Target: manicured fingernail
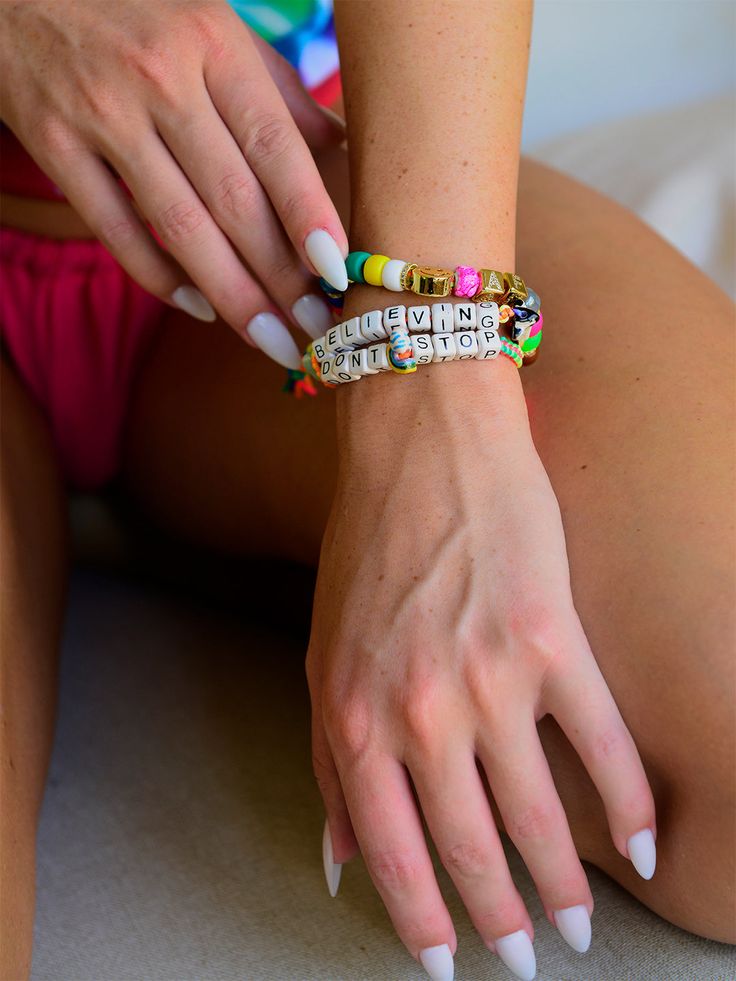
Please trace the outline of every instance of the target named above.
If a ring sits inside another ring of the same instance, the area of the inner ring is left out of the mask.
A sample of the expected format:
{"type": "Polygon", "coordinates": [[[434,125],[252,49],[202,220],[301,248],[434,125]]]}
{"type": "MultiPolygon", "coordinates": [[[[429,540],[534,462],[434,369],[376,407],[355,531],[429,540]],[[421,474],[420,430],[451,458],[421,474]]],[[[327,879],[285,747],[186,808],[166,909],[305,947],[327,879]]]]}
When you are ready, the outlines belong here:
{"type": "Polygon", "coordinates": [[[656,865],[656,846],[652,831],[647,828],[632,835],[627,842],[627,850],[630,858],[637,872],[645,879],[651,879],[654,873],[656,865]]]}
{"type": "Polygon", "coordinates": [[[553,917],[556,925],[562,936],[571,947],[578,952],[583,953],[588,950],[591,940],[591,923],[587,908],[583,905],[578,905],[553,912],[553,917]]]}
{"type": "Polygon", "coordinates": [[[304,242],[305,251],[310,261],[321,276],[330,284],[340,291],[346,291],[348,287],[348,277],[344,259],[338,246],[333,237],[324,229],[318,228],[311,231],[307,236],[304,242]]]}
{"type": "Polygon", "coordinates": [[[320,105],[319,107],[324,114],[336,127],[344,132],[346,131],[346,125],[345,120],[332,110],[324,106],[320,105]]]}
{"type": "Polygon", "coordinates": [[[453,981],[454,975],[454,959],[447,943],[422,949],[418,955],[423,966],[433,981],[453,981]]]}
{"type": "Polygon", "coordinates": [[[212,322],[216,319],[216,314],[213,308],[202,294],[196,287],[189,285],[182,285],[172,293],[171,300],[176,306],[193,317],[201,321],[212,322]]]}
{"type": "Polygon", "coordinates": [[[532,981],[536,974],[536,960],[533,945],[526,931],[520,930],[500,938],[494,941],[497,954],[510,970],[523,981],[532,981]]]}
{"type": "Polygon", "coordinates": [[[328,822],[326,819],[323,834],[323,865],[328,888],[330,895],[334,898],[337,893],[341,875],[342,864],[335,863],[333,859],[333,851],[328,822]]]}
{"type": "Polygon", "coordinates": [[[253,317],[249,322],[246,328],[247,333],[252,340],[265,354],[284,367],[295,370],[301,368],[301,358],[299,350],[293,338],[284,324],[273,314],[269,312],[261,312],[253,317]]]}
{"type": "Polygon", "coordinates": [[[333,319],[330,308],[326,302],[319,295],[309,294],[301,297],[292,305],[292,312],[295,320],[311,338],[316,339],[325,333],[333,324],[333,319]]]}

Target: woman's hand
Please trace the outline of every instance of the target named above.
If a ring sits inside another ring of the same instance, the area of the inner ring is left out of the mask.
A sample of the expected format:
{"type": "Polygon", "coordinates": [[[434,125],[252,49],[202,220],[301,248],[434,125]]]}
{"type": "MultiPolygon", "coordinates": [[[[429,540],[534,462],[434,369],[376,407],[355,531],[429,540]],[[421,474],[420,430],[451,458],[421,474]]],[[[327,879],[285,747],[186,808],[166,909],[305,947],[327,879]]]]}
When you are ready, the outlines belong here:
{"type": "MultiPolygon", "coordinates": [[[[359,848],[401,938],[412,955],[446,943],[454,953],[457,939],[433,872],[419,811],[483,941],[523,978],[534,976],[533,925],[508,869],[482,777],[483,770],[504,825],[531,872],[549,919],[578,950],[587,948],[593,900],[535,725],[548,712],[553,715],[581,758],[603,798],[615,847],[628,859],[627,841],[644,829],[655,829],[654,802],[638,753],[591,652],[572,600],[564,535],[558,503],[532,441],[517,367],[501,356],[496,361],[430,365],[403,379],[383,374],[337,390],[341,456],[337,491],[323,544],[306,669],[312,701],[314,770],[325,802],[335,863],[347,861],[359,848]]],[[[420,957],[431,969],[431,956],[448,961],[448,974],[432,967],[433,977],[451,977],[449,950],[420,957]]]]}
{"type": "Polygon", "coordinates": [[[308,263],[336,283],[348,248],[345,233],[309,150],[343,138],[342,131],[307,95],[294,70],[242,22],[224,0],[160,0],[156,4],[129,0],[46,0],[1,4],[0,46],[4,88],[3,118],[92,229],[136,281],[152,293],[207,320],[215,315],[187,281],[189,277],[230,325],[241,333],[254,314],[277,307],[315,336],[332,323],[329,309],[320,298],[293,304],[315,290],[308,263]],[[122,177],[136,202],[137,211],[108,168],[122,177]],[[151,224],[168,252],[160,250],[141,217],[151,224]],[[304,247],[308,234],[323,229],[304,247]]]}

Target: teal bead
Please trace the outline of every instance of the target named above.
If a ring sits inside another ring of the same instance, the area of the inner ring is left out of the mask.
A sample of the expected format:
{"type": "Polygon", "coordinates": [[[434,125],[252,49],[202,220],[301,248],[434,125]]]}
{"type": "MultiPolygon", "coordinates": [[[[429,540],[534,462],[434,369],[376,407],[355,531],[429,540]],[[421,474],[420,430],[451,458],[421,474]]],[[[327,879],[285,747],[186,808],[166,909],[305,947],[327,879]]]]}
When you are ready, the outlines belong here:
{"type": "Polygon", "coordinates": [[[365,263],[372,253],[363,252],[362,250],[349,253],[345,262],[347,271],[348,279],[356,283],[365,283],[362,271],[365,263]]]}

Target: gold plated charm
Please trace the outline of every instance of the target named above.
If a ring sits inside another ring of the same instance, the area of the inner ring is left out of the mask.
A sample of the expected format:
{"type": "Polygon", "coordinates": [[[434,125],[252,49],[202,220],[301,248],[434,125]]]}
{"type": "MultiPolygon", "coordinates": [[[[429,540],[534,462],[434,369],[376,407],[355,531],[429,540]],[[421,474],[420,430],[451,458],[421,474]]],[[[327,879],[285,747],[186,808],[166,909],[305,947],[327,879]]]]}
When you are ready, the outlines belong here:
{"type": "Polygon", "coordinates": [[[512,305],[519,305],[527,298],[527,290],[522,278],[516,274],[506,272],[503,276],[504,285],[506,293],[506,300],[512,305]]]}
{"type": "Polygon", "coordinates": [[[416,263],[406,263],[400,274],[400,284],[403,290],[407,291],[411,290],[414,271],[418,268],[416,263]]]}
{"type": "Polygon", "coordinates": [[[502,273],[493,270],[482,268],[478,270],[481,280],[481,287],[479,292],[473,297],[474,301],[484,301],[499,302],[505,293],[505,289],[502,273]]]}
{"type": "Polygon", "coordinates": [[[455,275],[454,270],[416,266],[412,272],[410,290],[416,294],[425,296],[442,297],[448,296],[453,288],[455,275]]]}

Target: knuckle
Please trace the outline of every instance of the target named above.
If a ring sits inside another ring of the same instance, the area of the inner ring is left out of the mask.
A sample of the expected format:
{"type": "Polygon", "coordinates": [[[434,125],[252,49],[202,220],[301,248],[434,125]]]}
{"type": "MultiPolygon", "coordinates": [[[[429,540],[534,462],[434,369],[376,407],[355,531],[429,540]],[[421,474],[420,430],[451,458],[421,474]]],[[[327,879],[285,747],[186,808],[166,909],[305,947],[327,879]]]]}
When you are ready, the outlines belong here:
{"type": "Polygon", "coordinates": [[[364,756],[371,741],[371,735],[373,728],[373,712],[367,702],[354,696],[346,700],[326,699],[323,705],[323,716],[325,729],[340,747],[341,754],[346,756],[350,762],[354,762],[364,756]]]}
{"type": "Polygon", "coordinates": [[[408,855],[393,851],[387,851],[368,856],[368,864],[374,878],[379,886],[391,890],[407,888],[417,882],[420,874],[419,864],[408,855]]]}
{"type": "Polygon", "coordinates": [[[399,711],[407,734],[412,740],[424,746],[434,742],[436,738],[438,720],[441,716],[441,693],[436,682],[429,681],[405,687],[407,693],[400,696],[399,711]]]}
{"type": "Polygon", "coordinates": [[[564,616],[560,611],[547,604],[536,602],[522,602],[510,613],[510,624],[513,633],[535,660],[546,668],[550,667],[564,650],[563,628],[564,616]]]}
{"type": "Polygon", "coordinates": [[[512,838],[525,839],[540,839],[548,837],[554,826],[555,819],[550,807],[543,804],[532,804],[513,816],[511,824],[510,834],[512,838]]]}
{"type": "Polygon", "coordinates": [[[612,726],[596,734],[593,741],[592,750],[593,757],[598,761],[603,762],[607,762],[620,756],[626,745],[627,739],[627,734],[625,729],[621,726],[612,726]]]}
{"type": "Polygon", "coordinates": [[[53,158],[67,158],[78,149],[78,141],[71,129],[63,120],[56,116],[49,115],[40,119],[36,126],[36,134],[43,151],[53,158]]]}
{"type": "Polygon", "coordinates": [[[187,202],[176,202],[163,210],[158,216],[157,228],[165,242],[173,244],[187,244],[202,227],[206,219],[206,214],[204,208],[198,205],[187,202]]]}
{"type": "Polygon", "coordinates": [[[447,849],[441,857],[442,863],[449,872],[455,873],[464,878],[473,878],[487,874],[491,866],[491,857],[487,850],[472,842],[459,842],[447,849]]]}
{"type": "Polygon", "coordinates": [[[235,222],[243,220],[252,212],[258,190],[257,182],[241,173],[228,173],[218,180],[215,189],[216,208],[219,214],[231,221],[235,222]]]}
{"type": "Polygon", "coordinates": [[[245,147],[245,154],[248,159],[256,163],[264,164],[271,163],[279,158],[288,148],[291,142],[291,136],[283,117],[275,113],[269,113],[254,120],[251,125],[247,137],[245,147]]]}
{"type": "Polygon", "coordinates": [[[98,236],[104,246],[113,252],[126,247],[135,241],[140,231],[140,226],[134,218],[117,215],[113,216],[104,216],[100,221],[97,231],[98,236]]]}

